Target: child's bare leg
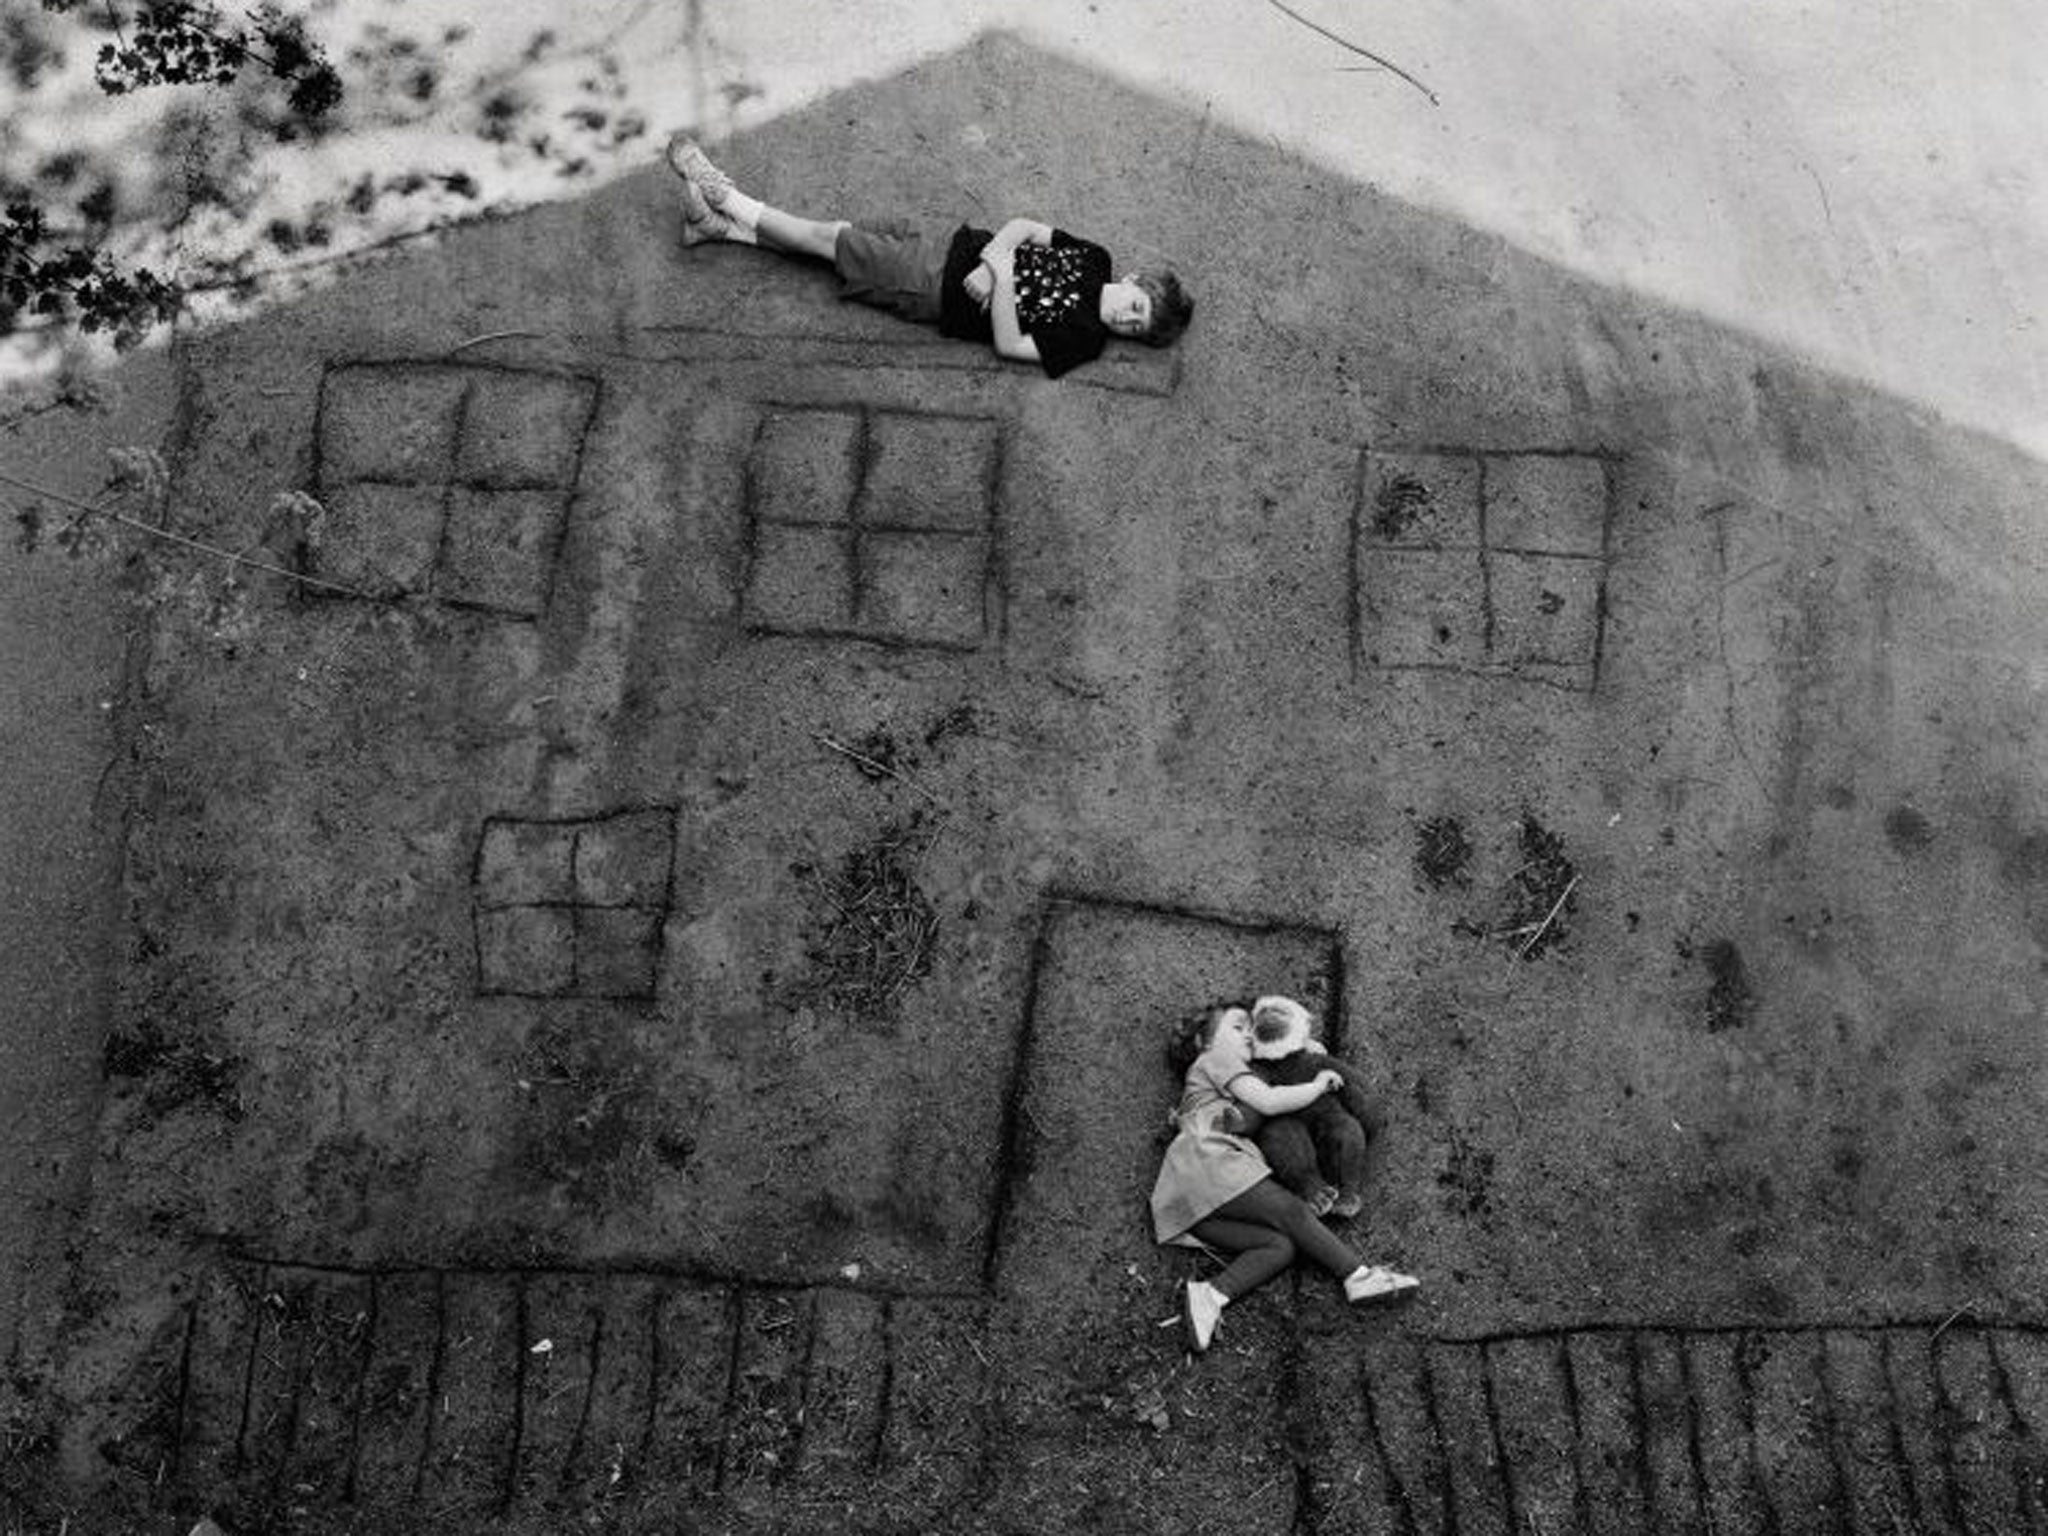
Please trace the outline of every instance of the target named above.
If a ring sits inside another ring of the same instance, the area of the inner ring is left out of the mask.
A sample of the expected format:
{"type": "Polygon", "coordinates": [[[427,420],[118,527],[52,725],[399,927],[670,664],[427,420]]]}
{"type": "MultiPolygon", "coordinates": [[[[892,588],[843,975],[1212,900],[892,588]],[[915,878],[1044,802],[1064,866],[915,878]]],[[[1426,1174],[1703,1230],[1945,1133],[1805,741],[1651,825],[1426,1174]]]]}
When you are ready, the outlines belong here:
{"type": "Polygon", "coordinates": [[[776,209],[740,191],[728,175],[713,164],[692,140],[679,135],[669,143],[666,157],[671,168],[685,183],[686,214],[698,237],[738,240],[829,262],[834,258],[838,235],[848,224],[842,220],[817,220],[776,209]]]}
{"type": "Polygon", "coordinates": [[[760,243],[779,250],[812,257],[829,262],[833,259],[839,233],[849,226],[845,220],[815,220],[763,205],[760,209],[754,225],[760,243]]]}

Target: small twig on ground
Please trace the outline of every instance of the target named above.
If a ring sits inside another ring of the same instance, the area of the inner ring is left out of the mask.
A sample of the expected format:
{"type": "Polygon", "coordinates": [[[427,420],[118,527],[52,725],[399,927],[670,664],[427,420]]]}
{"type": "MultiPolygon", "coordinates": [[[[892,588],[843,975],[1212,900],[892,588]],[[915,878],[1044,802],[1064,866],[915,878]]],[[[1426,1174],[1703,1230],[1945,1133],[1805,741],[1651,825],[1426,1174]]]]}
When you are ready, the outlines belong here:
{"type": "Polygon", "coordinates": [[[1241,1505],[1250,1503],[1271,1488],[1278,1479],[1269,1477],[1240,1498],[1237,1503],[1241,1505]]]}
{"type": "Polygon", "coordinates": [[[145,534],[193,549],[225,561],[280,575],[300,583],[367,600],[374,600],[370,594],[345,585],[327,581],[274,564],[252,559],[229,550],[158,527],[101,505],[86,503],[0,472],[0,482],[88,515],[104,517],[145,534]]]}
{"type": "Polygon", "coordinates": [[[813,738],[826,747],[878,772],[895,778],[906,784],[943,809],[945,804],[937,795],[917,781],[890,766],[860,752],[824,734],[812,732],[813,738]]]}
{"type": "Polygon", "coordinates": [[[1517,953],[1517,959],[1523,958],[1547,930],[1578,883],[1580,877],[1575,874],[1567,884],[1535,933],[1525,942],[1517,953]]]}
{"type": "Polygon", "coordinates": [[[469,338],[447,349],[442,355],[449,356],[473,346],[495,340],[515,338],[541,339],[540,333],[528,330],[513,329],[483,334],[469,338]]]}
{"type": "Polygon", "coordinates": [[[1269,4],[1298,23],[1393,73],[1419,91],[1434,105],[1441,105],[1436,93],[1407,71],[1389,60],[1349,40],[1292,10],[1280,0],[1268,0],[1269,4]]]}
{"type": "Polygon", "coordinates": [[[97,778],[90,802],[96,808],[109,779],[120,760],[126,755],[124,751],[116,749],[108,758],[97,778]]]}
{"type": "Polygon", "coordinates": [[[1966,1306],[1958,1309],[1947,1318],[1934,1332],[1930,1339],[1930,1343],[1937,1339],[1950,1327],[1960,1319],[1967,1316],[1971,1316],[1970,1308],[1966,1306]]]}

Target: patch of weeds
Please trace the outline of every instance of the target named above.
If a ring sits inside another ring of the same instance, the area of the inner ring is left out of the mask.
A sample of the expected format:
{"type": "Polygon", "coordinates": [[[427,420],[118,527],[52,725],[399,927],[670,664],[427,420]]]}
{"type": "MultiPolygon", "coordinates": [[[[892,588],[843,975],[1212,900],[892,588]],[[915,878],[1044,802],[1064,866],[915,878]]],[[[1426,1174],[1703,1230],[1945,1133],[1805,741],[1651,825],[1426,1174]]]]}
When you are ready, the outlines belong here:
{"type": "Polygon", "coordinates": [[[1063,1407],[1075,1415],[1102,1414],[1116,1424],[1135,1423],[1162,1434],[1171,1426],[1167,1390],[1172,1383],[1172,1368],[1148,1364],[1140,1367],[1134,1374],[1126,1375],[1124,1361],[1108,1361],[1087,1379],[1070,1382],[1063,1396],[1063,1407]]]}
{"type": "Polygon", "coordinates": [[[56,1474],[57,1434],[52,1410],[42,1382],[16,1371],[6,1383],[4,1413],[0,1413],[0,1509],[9,1512],[8,1532],[14,1532],[13,1511],[40,1502],[56,1474]]]}
{"type": "Polygon", "coordinates": [[[1925,815],[1912,807],[1900,805],[1889,812],[1884,821],[1884,830],[1888,841],[1895,850],[1904,853],[1918,852],[1929,846],[1935,839],[1934,827],[1925,815]]]}
{"type": "Polygon", "coordinates": [[[1453,931],[1470,937],[1502,939],[1520,960],[1534,960],[1569,937],[1569,917],[1574,911],[1579,875],[1574,862],[1565,854],[1563,838],[1544,827],[1534,816],[1525,812],[1520,821],[1518,840],[1521,863],[1510,878],[1500,903],[1506,914],[1493,923],[1463,919],[1453,924],[1453,931]]]}
{"type": "Polygon", "coordinates": [[[1567,936],[1566,923],[1578,877],[1575,865],[1565,854],[1563,838],[1545,828],[1532,814],[1523,814],[1518,841],[1523,861],[1512,881],[1518,897],[1508,920],[1513,933],[1530,935],[1518,948],[1518,958],[1533,959],[1567,936]]]}
{"type": "Polygon", "coordinates": [[[674,1171],[683,1171],[689,1164],[697,1151],[695,1139],[687,1133],[663,1129],[654,1136],[652,1145],[655,1156],[664,1165],[674,1171]]]}
{"type": "MultiPolygon", "coordinates": [[[[132,1486],[160,1486],[177,1453],[181,1430],[187,1316],[182,1308],[165,1313],[117,1383],[98,1405],[101,1421],[110,1428],[96,1446],[102,1462],[132,1486]]],[[[235,1289],[247,1296],[245,1285],[237,1280],[235,1289]]]]}
{"type": "Polygon", "coordinates": [[[973,704],[963,701],[939,716],[925,731],[922,739],[926,749],[936,749],[953,737],[979,735],[985,722],[983,715],[973,704]]]}
{"type": "Polygon", "coordinates": [[[1752,1381],[1768,1363],[1773,1355],[1772,1344],[1767,1336],[1761,1332],[1749,1332],[1741,1335],[1735,1353],[1736,1363],[1740,1371],[1752,1381]]]}
{"type": "Polygon", "coordinates": [[[787,1297],[770,1297],[750,1319],[750,1327],[764,1342],[747,1352],[750,1358],[734,1379],[728,1410],[728,1435],[724,1465],[728,1485],[743,1485],[781,1477],[788,1471],[803,1423],[805,1361],[801,1350],[783,1348],[776,1336],[794,1330],[797,1339],[814,1324],[810,1309],[787,1297]]]}
{"type": "Polygon", "coordinates": [[[1461,889],[1470,887],[1471,878],[1468,866],[1473,852],[1472,846],[1460,821],[1453,816],[1438,816],[1425,821],[1417,830],[1413,862],[1416,872],[1433,888],[1441,889],[1448,885],[1461,889]]]}
{"type": "Polygon", "coordinates": [[[1739,949],[1731,940],[1715,938],[1705,946],[1700,956],[1711,978],[1706,1001],[1708,1031],[1713,1034],[1747,1026],[1753,1018],[1756,1002],[1739,949]]]}
{"type": "Polygon", "coordinates": [[[1490,1186],[1496,1159],[1493,1153],[1474,1146],[1462,1132],[1454,1128],[1450,1133],[1450,1155],[1446,1169],[1437,1176],[1437,1182],[1447,1191],[1446,1202],[1450,1210],[1465,1215],[1479,1215],[1487,1209],[1490,1198],[1490,1186]]]}
{"type": "Polygon", "coordinates": [[[1374,530],[1386,541],[1398,539],[1434,503],[1434,495],[1426,483],[1411,475],[1399,474],[1380,486],[1374,500],[1374,530]]]}
{"type": "Polygon", "coordinates": [[[871,781],[881,781],[903,774],[908,765],[903,747],[886,728],[877,727],[851,743],[852,750],[859,756],[849,759],[863,776],[871,781]]]}
{"type": "Polygon", "coordinates": [[[906,820],[888,824],[871,842],[846,854],[836,869],[825,871],[805,862],[791,868],[810,882],[813,904],[805,948],[808,973],[784,986],[783,1001],[789,1006],[813,1006],[861,1019],[887,1019],[903,991],[932,972],[941,927],[938,912],[917,882],[918,866],[944,824],[916,813],[906,820]]]}
{"type": "Polygon", "coordinates": [[[243,1061],[232,1053],[208,1049],[204,1042],[168,1036],[160,1020],[149,1016],[111,1033],[104,1048],[103,1063],[107,1077],[136,1078],[143,1088],[145,1109],[151,1116],[161,1116],[192,1103],[208,1107],[232,1122],[241,1120],[247,1111],[238,1087],[243,1061]]]}

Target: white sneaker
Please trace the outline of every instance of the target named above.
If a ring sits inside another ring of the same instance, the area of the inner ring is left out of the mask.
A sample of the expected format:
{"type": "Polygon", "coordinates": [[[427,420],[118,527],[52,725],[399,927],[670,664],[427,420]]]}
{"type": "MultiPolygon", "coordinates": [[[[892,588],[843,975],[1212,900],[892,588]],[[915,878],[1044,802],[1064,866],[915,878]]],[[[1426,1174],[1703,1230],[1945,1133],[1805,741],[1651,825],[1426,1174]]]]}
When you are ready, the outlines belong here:
{"type": "Polygon", "coordinates": [[[1347,1302],[1356,1303],[1411,1291],[1419,1287],[1419,1279],[1381,1266],[1368,1266],[1344,1280],[1344,1288],[1347,1302]]]}
{"type": "Polygon", "coordinates": [[[732,190],[734,185],[730,177],[711,162],[694,140],[682,133],[671,137],[664,154],[672,170],[698,189],[715,209],[722,204],[726,193],[732,190]]]}
{"type": "Polygon", "coordinates": [[[692,142],[679,136],[670,142],[666,156],[667,162],[678,178],[684,214],[683,244],[687,247],[710,241],[734,240],[742,237],[737,221],[712,204],[701,181],[686,170],[687,158],[681,151],[685,149],[701,160],[701,153],[692,142]]]}
{"type": "Polygon", "coordinates": [[[686,247],[710,241],[733,239],[736,227],[733,220],[709,206],[700,190],[691,181],[685,180],[681,183],[684,214],[683,242],[686,247]]]}
{"type": "Polygon", "coordinates": [[[1189,1347],[1195,1354],[1205,1352],[1213,1337],[1224,1303],[1218,1294],[1206,1282],[1192,1281],[1185,1286],[1183,1300],[1183,1321],[1189,1347]]]}

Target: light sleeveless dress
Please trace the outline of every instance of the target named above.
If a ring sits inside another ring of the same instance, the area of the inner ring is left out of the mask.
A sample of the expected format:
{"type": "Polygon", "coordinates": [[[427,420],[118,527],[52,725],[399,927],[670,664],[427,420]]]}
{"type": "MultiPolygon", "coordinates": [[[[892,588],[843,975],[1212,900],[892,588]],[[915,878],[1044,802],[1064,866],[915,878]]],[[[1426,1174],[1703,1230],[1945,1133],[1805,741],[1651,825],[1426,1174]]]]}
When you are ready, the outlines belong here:
{"type": "Polygon", "coordinates": [[[1220,1128],[1219,1123],[1232,1104],[1226,1084],[1248,1070],[1241,1062],[1211,1052],[1206,1052],[1189,1067],[1176,1114],[1177,1133],[1166,1151],[1150,1200],[1156,1242],[1202,1247],[1189,1229],[1229,1201],[1270,1175],[1271,1169],[1253,1142],[1220,1128]]]}

